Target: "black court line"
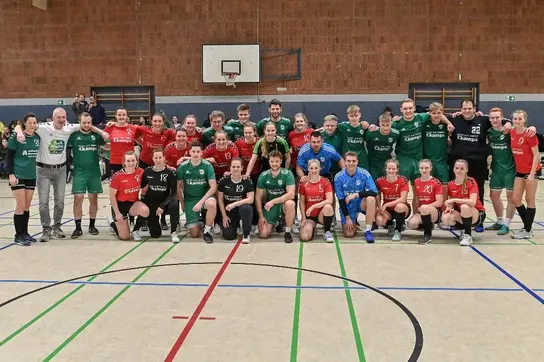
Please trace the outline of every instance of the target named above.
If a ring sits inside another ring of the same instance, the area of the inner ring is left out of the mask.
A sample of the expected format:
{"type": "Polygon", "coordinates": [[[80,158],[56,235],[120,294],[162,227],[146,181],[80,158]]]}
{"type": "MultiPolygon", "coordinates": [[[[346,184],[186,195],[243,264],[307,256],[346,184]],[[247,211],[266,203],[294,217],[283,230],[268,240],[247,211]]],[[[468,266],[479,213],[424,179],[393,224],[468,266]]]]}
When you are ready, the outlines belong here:
{"type": "MultiPolygon", "coordinates": [[[[417,362],[422,352],[424,339],[423,332],[421,325],[413,313],[402,303],[390,295],[376,288],[364,283],[345,277],[340,276],[317,270],[289,266],[274,264],[243,262],[232,262],[231,265],[253,266],[295,270],[296,271],[302,271],[326,276],[350,282],[366,288],[384,297],[390,301],[403,311],[410,321],[413,327],[415,336],[415,342],[411,353],[407,360],[409,362],[417,362]]],[[[0,308],[8,305],[18,300],[41,291],[60,285],[82,279],[121,272],[150,268],[196,265],[222,265],[224,262],[182,262],[178,263],[171,263],[132,267],[102,272],[76,277],[45,286],[26,292],[8,300],[0,303],[0,308]]]]}

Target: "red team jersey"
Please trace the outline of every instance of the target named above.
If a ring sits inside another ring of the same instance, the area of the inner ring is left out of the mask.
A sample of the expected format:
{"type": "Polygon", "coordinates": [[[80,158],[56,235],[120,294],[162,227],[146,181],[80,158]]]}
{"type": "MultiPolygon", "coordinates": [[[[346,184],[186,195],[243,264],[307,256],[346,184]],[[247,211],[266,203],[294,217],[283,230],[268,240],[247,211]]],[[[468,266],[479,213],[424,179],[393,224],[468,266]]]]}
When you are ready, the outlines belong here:
{"type": "MultiPolygon", "coordinates": [[[[305,202],[306,210],[311,206],[326,200],[326,193],[333,192],[332,186],[329,180],[321,176],[320,179],[317,183],[314,183],[309,181],[305,183],[300,183],[299,188],[299,194],[305,196],[305,202]]],[[[310,217],[317,217],[322,209],[315,208],[311,213],[310,217]]]]}
{"type": "Polygon", "coordinates": [[[475,208],[479,211],[486,211],[482,204],[479,198],[478,186],[476,181],[471,177],[467,177],[464,187],[461,183],[461,185],[457,185],[454,180],[450,181],[448,184],[448,192],[449,198],[468,199],[471,194],[477,194],[476,203],[475,208]]]}
{"type": "Polygon", "coordinates": [[[300,133],[298,133],[294,130],[289,133],[287,141],[291,148],[291,160],[290,162],[291,166],[296,166],[298,154],[301,147],[306,143],[310,142],[310,135],[315,130],[309,128],[304,131],[300,133]]]}
{"type": "Polygon", "coordinates": [[[120,127],[116,125],[112,125],[104,129],[110,136],[110,164],[119,165],[123,165],[124,154],[129,151],[134,151],[134,146],[136,135],[135,125],[128,125],[124,127],[120,127]]]}
{"type": "Polygon", "coordinates": [[[225,150],[221,151],[216,148],[216,144],[214,143],[208,146],[204,151],[202,155],[202,159],[213,158],[215,159],[215,163],[212,164],[217,178],[219,179],[223,177],[224,173],[230,171],[230,165],[231,159],[239,157],[239,152],[236,146],[230,141],[227,142],[227,147],[225,150]]]}
{"type": "Polygon", "coordinates": [[[426,205],[434,203],[436,200],[436,195],[443,195],[443,187],[441,183],[442,182],[432,176],[428,181],[423,181],[418,177],[414,182],[415,194],[417,198],[420,205],[426,205]]]}
{"type": "MultiPolygon", "coordinates": [[[[532,168],[533,162],[533,153],[531,148],[539,144],[538,140],[536,136],[531,137],[527,136],[526,132],[518,134],[513,128],[510,133],[511,142],[511,146],[517,172],[520,173],[526,174],[530,173],[532,168]]],[[[536,171],[541,170],[541,166],[539,162],[536,171]]]]}
{"type": "Polygon", "coordinates": [[[404,176],[398,175],[396,180],[393,182],[388,181],[386,176],[379,177],[376,181],[376,185],[379,191],[382,195],[383,203],[385,203],[399,199],[401,192],[405,191],[409,192],[409,181],[404,176]]]}
{"type": "Polygon", "coordinates": [[[124,169],[117,172],[112,176],[110,183],[110,188],[117,189],[116,199],[121,202],[125,201],[134,202],[138,201],[140,192],[141,186],[142,177],[144,170],[140,168],[136,168],[135,173],[127,174],[124,169]]]}
{"type": "Polygon", "coordinates": [[[171,129],[164,130],[160,133],[156,133],[150,128],[143,126],[136,126],[136,138],[141,136],[143,139],[142,145],[142,149],[140,153],[140,160],[145,163],[149,165],[153,165],[154,163],[152,157],[153,149],[159,148],[163,149],[170,143],[175,140],[175,131],[171,129]]]}
{"type": "MultiPolygon", "coordinates": [[[[253,154],[253,150],[256,143],[258,139],[252,144],[248,144],[245,140],[238,140],[234,143],[237,148],[239,152],[239,157],[243,158],[244,164],[243,173],[245,174],[248,165],[253,154]]],[[[261,169],[260,163],[260,159],[258,158],[252,170],[251,175],[259,174],[261,169]]]]}
{"type": "Polygon", "coordinates": [[[194,141],[198,141],[201,142],[201,137],[202,133],[195,130],[195,133],[192,135],[187,134],[187,141],[189,145],[194,141]]]}
{"type": "Polygon", "coordinates": [[[177,149],[176,142],[172,142],[166,146],[164,153],[165,155],[166,164],[171,167],[178,168],[177,162],[181,157],[185,157],[189,156],[189,152],[191,148],[189,144],[187,143],[185,148],[181,149],[177,149]]]}

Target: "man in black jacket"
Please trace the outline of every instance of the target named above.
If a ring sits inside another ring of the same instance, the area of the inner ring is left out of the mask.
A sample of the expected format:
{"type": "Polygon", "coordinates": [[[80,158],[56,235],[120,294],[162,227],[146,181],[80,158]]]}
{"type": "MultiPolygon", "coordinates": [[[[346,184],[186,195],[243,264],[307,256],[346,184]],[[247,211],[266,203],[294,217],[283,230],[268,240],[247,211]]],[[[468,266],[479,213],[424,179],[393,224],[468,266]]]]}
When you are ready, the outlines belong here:
{"type": "Polygon", "coordinates": [[[82,112],[87,112],[88,108],[88,103],[85,99],[85,95],[83,94],[76,94],[76,96],[73,101],[72,108],[73,111],[75,115],[76,120],[76,124],[78,122],[80,114],[84,113],[82,112]]]}
{"type": "Polygon", "coordinates": [[[96,98],[92,95],[89,99],[88,113],[90,113],[92,118],[92,125],[94,126],[98,126],[104,124],[106,120],[106,112],[103,106],[97,103],[96,98]]]}

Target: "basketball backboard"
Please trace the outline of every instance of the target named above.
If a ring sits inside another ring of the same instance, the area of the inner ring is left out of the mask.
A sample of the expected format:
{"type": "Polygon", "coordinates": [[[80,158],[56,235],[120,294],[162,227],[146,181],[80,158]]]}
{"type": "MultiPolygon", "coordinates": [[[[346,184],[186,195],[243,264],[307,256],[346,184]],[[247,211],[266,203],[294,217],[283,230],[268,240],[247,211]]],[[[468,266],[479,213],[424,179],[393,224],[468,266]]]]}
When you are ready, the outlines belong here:
{"type": "Polygon", "coordinates": [[[236,83],[260,83],[260,44],[232,45],[224,45],[202,44],[202,83],[225,83],[225,73],[236,73],[240,74],[236,78],[236,83]]]}

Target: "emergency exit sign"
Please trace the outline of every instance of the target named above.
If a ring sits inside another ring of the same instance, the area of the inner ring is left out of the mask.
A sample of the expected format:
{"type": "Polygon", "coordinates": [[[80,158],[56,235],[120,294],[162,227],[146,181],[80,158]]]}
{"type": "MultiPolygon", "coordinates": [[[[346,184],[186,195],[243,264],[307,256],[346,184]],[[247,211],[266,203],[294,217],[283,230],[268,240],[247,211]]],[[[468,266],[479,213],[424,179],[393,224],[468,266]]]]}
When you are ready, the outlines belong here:
{"type": "Polygon", "coordinates": [[[505,97],[505,101],[512,102],[516,101],[516,97],[513,95],[508,95],[506,96],[505,97]]]}

